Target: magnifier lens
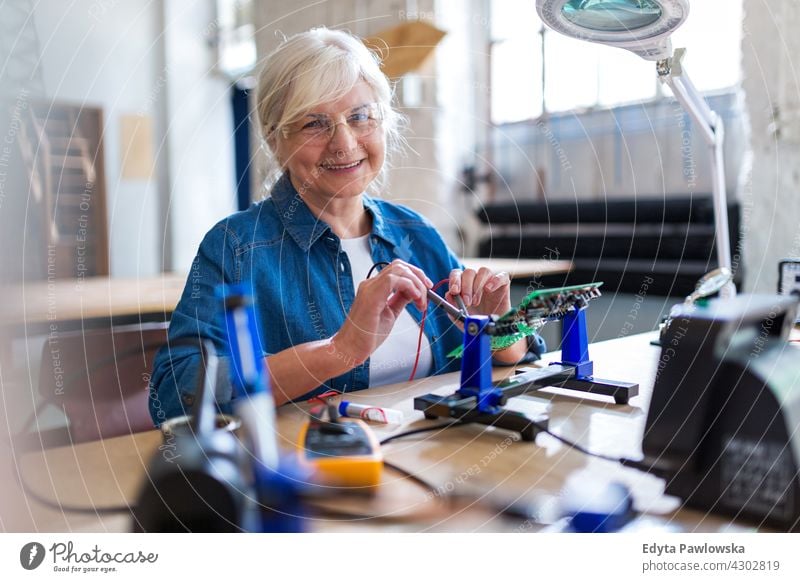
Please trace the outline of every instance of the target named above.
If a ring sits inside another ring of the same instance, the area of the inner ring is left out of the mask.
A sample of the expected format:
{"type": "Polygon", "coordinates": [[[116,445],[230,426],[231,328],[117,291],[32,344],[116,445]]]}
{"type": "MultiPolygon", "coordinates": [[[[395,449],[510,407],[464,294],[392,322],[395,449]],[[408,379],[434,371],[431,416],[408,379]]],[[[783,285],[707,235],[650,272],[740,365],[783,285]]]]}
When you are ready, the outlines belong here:
{"type": "Polygon", "coordinates": [[[563,5],[562,12],[563,16],[573,24],[593,31],[610,32],[633,31],[652,24],[662,16],[662,10],[658,2],[651,0],[570,0],[563,5]]]}

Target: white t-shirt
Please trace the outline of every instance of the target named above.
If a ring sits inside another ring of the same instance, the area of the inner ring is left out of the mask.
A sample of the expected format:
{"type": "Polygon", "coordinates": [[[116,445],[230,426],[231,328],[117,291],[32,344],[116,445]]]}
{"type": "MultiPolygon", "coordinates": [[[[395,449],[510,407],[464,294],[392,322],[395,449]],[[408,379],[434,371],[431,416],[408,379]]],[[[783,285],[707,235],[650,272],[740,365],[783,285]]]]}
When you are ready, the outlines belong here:
{"type": "MultiPolygon", "coordinates": [[[[370,357],[370,368],[369,385],[372,387],[399,382],[407,381],[413,368],[419,336],[420,326],[405,308],[401,313],[387,338],[370,357]]],[[[361,237],[341,240],[342,249],[348,256],[353,276],[354,289],[357,291],[359,284],[364,280],[373,264],[369,244],[369,235],[361,237]]],[[[430,343],[423,333],[416,378],[420,378],[429,375],[433,364],[430,343]]]]}

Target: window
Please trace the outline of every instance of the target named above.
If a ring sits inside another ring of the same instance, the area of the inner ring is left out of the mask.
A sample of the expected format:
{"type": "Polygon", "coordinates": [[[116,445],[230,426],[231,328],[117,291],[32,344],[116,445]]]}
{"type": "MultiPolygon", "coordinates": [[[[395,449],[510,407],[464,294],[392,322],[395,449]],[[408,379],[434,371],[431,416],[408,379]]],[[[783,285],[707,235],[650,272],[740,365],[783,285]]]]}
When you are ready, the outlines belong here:
{"type": "Polygon", "coordinates": [[[491,81],[490,79],[492,122],[497,123],[510,122],[538,117],[543,113],[542,52],[542,24],[536,13],[534,0],[518,1],[492,0],[491,11],[491,81]]]}
{"type": "Polygon", "coordinates": [[[218,45],[218,68],[231,79],[235,79],[254,70],[256,59],[256,47],[254,34],[253,13],[254,8],[252,0],[217,0],[217,19],[214,24],[218,29],[216,33],[218,45]]]}
{"type": "MultiPolygon", "coordinates": [[[[546,112],[556,112],[593,107],[609,107],[623,103],[657,98],[669,89],[659,87],[654,64],[624,50],[572,39],[545,28],[535,12],[535,0],[491,0],[491,103],[492,121],[496,124],[535,118],[546,112]]],[[[715,91],[736,86],[741,78],[742,0],[706,0],[692,3],[689,18],[673,36],[673,46],[688,48],[685,65],[694,84],[702,91],[715,91]]]]}

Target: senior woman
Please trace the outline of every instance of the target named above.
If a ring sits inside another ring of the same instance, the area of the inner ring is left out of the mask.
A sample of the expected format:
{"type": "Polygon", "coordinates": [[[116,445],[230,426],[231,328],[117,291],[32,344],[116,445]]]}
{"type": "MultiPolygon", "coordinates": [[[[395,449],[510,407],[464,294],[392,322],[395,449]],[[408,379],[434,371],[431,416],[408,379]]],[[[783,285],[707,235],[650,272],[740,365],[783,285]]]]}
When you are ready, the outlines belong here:
{"type": "MultiPolygon", "coordinates": [[[[439,280],[448,279],[447,299],[451,301],[459,294],[472,313],[501,313],[510,308],[508,275],[464,269],[429,221],[408,208],[366,195],[379,189],[386,166],[387,148],[397,147],[399,114],[391,106],[392,90],[374,55],[355,37],[340,31],[316,29],[289,38],[267,58],[258,86],[257,107],[261,128],[278,176],[267,199],[216,224],[201,242],[185,290],[170,322],[169,341],[187,337],[212,338],[224,359],[228,354],[222,319],[222,302],[214,293],[220,283],[245,283],[251,289],[260,326],[260,338],[277,404],[331,390],[346,392],[408,379],[416,360],[422,315],[427,310],[416,377],[457,370],[459,363],[447,360],[446,354],[462,342],[461,332],[442,310],[427,306],[426,292],[439,280]],[[367,279],[371,267],[378,262],[390,263],[367,279]]],[[[184,412],[193,401],[196,374],[202,360],[197,350],[176,344],[162,348],[155,361],[150,402],[151,415],[156,423],[184,412]]],[[[527,343],[522,341],[494,355],[498,362],[515,363],[527,353],[527,343]]],[[[221,382],[216,399],[224,411],[232,396],[227,382],[221,382]]]]}

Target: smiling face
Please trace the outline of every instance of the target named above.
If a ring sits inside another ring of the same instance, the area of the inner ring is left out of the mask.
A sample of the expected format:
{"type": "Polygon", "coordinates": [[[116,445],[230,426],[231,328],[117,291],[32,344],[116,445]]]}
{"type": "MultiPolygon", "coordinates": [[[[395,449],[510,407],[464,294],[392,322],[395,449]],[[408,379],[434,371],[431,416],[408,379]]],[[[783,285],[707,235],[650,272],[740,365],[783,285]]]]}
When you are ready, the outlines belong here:
{"type": "Polygon", "coordinates": [[[362,107],[376,101],[374,93],[364,81],[359,81],[350,91],[337,101],[319,106],[291,126],[285,135],[277,135],[275,143],[275,152],[282,167],[289,172],[292,183],[302,198],[313,203],[316,207],[324,207],[334,198],[342,199],[356,197],[363,193],[380,172],[385,158],[386,141],[384,129],[380,125],[367,135],[360,136],[347,124],[348,120],[357,119],[362,107]],[[301,129],[316,126],[321,117],[330,118],[336,125],[331,138],[311,139],[301,129]]]}

